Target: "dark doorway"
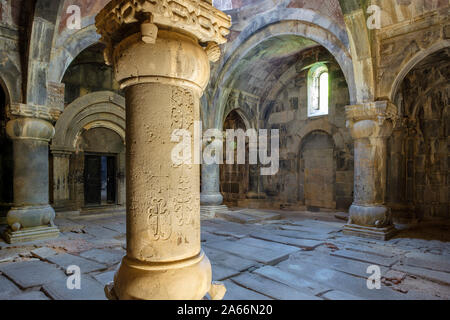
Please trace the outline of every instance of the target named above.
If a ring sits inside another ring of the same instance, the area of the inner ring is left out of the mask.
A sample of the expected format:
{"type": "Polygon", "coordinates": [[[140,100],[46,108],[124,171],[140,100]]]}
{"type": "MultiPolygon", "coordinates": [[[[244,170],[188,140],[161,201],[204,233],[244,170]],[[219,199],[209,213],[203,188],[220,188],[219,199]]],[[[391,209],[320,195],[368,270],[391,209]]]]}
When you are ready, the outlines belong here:
{"type": "Polygon", "coordinates": [[[86,155],[85,158],[85,202],[86,206],[92,206],[111,205],[116,204],[116,156],[86,155]]]}

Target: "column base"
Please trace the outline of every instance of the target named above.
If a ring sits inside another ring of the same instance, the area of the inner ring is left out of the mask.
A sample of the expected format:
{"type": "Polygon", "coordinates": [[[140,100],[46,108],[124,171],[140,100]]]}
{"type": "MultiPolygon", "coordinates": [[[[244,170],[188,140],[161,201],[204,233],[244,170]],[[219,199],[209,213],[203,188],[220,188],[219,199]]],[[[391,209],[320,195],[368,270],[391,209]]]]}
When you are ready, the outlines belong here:
{"type": "Polygon", "coordinates": [[[203,251],[199,255],[189,259],[181,261],[158,263],[144,262],[124,257],[114,279],[114,283],[106,286],[105,291],[107,298],[121,300],[202,300],[211,289],[212,279],[211,263],[203,251]]]}
{"type": "Polygon", "coordinates": [[[42,205],[40,206],[30,206],[14,207],[8,212],[7,217],[7,222],[10,227],[15,231],[23,229],[32,228],[43,226],[47,226],[54,223],[55,216],[55,212],[52,206],[48,205],[42,205]]]}
{"type": "Polygon", "coordinates": [[[353,224],[344,225],[343,234],[347,235],[360,237],[379,240],[386,241],[392,238],[397,232],[396,228],[392,225],[387,227],[382,228],[370,227],[361,226],[353,224]]]}
{"type": "Polygon", "coordinates": [[[229,210],[227,206],[225,205],[202,205],[201,208],[201,218],[202,220],[207,219],[214,219],[216,216],[216,212],[221,211],[227,211],[229,210]]]}
{"type": "Polygon", "coordinates": [[[223,201],[224,199],[221,193],[220,192],[218,193],[201,193],[200,198],[201,205],[208,206],[215,206],[223,204],[223,201]]]}
{"type": "Polygon", "coordinates": [[[45,240],[58,238],[60,234],[59,228],[55,227],[51,227],[43,226],[41,227],[27,228],[17,231],[13,231],[9,228],[4,232],[4,237],[7,243],[11,244],[29,242],[40,240],[45,240]]]}

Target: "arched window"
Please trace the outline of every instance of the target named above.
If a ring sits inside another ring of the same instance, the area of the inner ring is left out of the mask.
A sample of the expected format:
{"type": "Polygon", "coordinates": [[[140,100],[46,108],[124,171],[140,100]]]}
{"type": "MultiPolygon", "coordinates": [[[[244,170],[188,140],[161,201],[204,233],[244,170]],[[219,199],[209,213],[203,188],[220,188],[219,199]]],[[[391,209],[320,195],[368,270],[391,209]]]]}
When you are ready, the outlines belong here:
{"type": "Polygon", "coordinates": [[[328,115],[329,103],[329,76],[328,69],[325,64],[321,64],[314,65],[310,70],[308,76],[308,116],[311,117],[324,115],[328,115]]]}

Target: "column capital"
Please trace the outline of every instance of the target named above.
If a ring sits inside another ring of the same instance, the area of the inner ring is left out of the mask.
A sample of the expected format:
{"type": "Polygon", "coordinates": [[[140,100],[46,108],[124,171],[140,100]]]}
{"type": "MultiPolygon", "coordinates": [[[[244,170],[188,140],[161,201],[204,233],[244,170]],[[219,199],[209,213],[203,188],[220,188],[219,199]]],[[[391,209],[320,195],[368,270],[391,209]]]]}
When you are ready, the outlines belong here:
{"type": "Polygon", "coordinates": [[[369,138],[385,138],[390,136],[395,125],[398,119],[398,114],[397,107],[389,101],[377,101],[373,102],[367,102],[361,104],[346,106],[347,126],[350,130],[354,139],[369,138]]]}
{"type": "Polygon", "coordinates": [[[97,15],[96,20],[97,32],[102,36],[101,41],[106,44],[105,59],[107,64],[113,64],[114,47],[130,34],[139,33],[143,42],[151,44],[155,42],[159,30],[172,30],[192,36],[205,45],[208,56],[212,59],[217,59],[217,47],[209,44],[222,44],[227,41],[226,36],[230,33],[229,29],[231,25],[231,17],[213,7],[211,0],[174,0],[169,2],[165,0],[113,0],[97,15]]]}
{"type": "Polygon", "coordinates": [[[69,158],[73,153],[73,151],[57,149],[53,149],[51,146],[51,152],[54,157],[65,158],[69,158]]]}
{"type": "Polygon", "coordinates": [[[9,121],[6,126],[6,132],[8,136],[11,140],[33,140],[46,142],[48,143],[53,137],[55,133],[55,129],[51,123],[45,120],[34,118],[29,118],[21,117],[9,121]]]}

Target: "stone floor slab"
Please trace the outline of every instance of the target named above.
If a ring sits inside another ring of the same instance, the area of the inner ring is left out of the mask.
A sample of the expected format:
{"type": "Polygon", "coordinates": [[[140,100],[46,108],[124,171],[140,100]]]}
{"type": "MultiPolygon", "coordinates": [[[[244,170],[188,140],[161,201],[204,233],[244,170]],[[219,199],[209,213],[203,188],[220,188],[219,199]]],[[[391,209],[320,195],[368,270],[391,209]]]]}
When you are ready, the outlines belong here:
{"type": "Polygon", "coordinates": [[[99,263],[104,264],[109,266],[114,265],[120,263],[122,259],[126,254],[126,252],[122,250],[110,249],[91,249],[93,250],[86,251],[81,253],[80,256],[87,259],[93,260],[99,263]]]}
{"type": "Polygon", "coordinates": [[[368,300],[363,298],[355,296],[351,294],[337,290],[333,290],[331,291],[330,291],[321,296],[323,298],[326,300],[346,300],[344,301],[354,300],[358,301],[363,300],[368,300]]]}
{"type": "Polygon", "coordinates": [[[350,250],[341,250],[330,253],[334,256],[350,259],[357,261],[365,262],[381,266],[389,267],[393,265],[400,260],[400,257],[395,257],[389,258],[378,255],[366,253],[350,250]]]}
{"type": "Polygon", "coordinates": [[[419,277],[435,282],[447,285],[450,285],[450,274],[445,272],[436,271],[422,268],[404,265],[398,264],[397,264],[392,267],[395,270],[404,272],[410,275],[418,276],[419,277]]]}
{"type": "Polygon", "coordinates": [[[440,271],[450,273],[450,259],[446,256],[431,254],[426,254],[419,252],[411,252],[405,255],[404,264],[409,266],[430,269],[436,271],[440,271]]]}
{"type": "Polygon", "coordinates": [[[99,282],[84,274],[81,279],[81,289],[79,290],[76,289],[72,290],[68,289],[66,281],[63,282],[59,281],[48,283],[43,286],[43,291],[54,300],[107,300],[104,291],[104,286],[99,282]]]}
{"type": "Polygon", "coordinates": [[[21,292],[19,288],[13,283],[5,277],[4,276],[0,276],[0,300],[6,299],[9,297],[20,294],[21,292]]]}
{"type": "Polygon", "coordinates": [[[322,300],[319,298],[305,293],[278,282],[270,280],[254,274],[249,273],[245,273],[231,279],[234,281],[234,282],[244,287],[260,293],[263,293],[274,299],[285,300],[322,300]]]}
{"type": "Polygon", "coordinates": [[[229,239],[228,237],[222,236],[207,232],[203,230],[202,229],[201,238],[202,243],[210,243],[216,241],[221,241],[229,239]]]}
{"type": "Polygon", "coordinates": [[[54,265],[40,261],[25,261],[27,262],[13,263],[2,266],[0,264],[0,271],[23,289],[26,289],[43,285],[43,284],[55,281],[61,282],[65,282],[67,278],[65,274],[54,265]]]}
{"type": "Polygon", "coordinates": [[[273,230],[272,232],[277,235],[285,237],[295,238],[302,239],[306,239],[319,241],[323,241],[328,239],[332,237],[331,235],[327,234],[322,234],[307,232],[295,230],[273,230]]]}
{"type": "Polygon", "coordinates": [[[315,296],[328,290],[326,287],[316,282],[311,281],[292,273],[287,272],[275,267],[269,266],[265,266],[254,271],[253,273],[262,276],[271,280],[276,281],[291,287],[307,294],[315,296]]]}
{"type": "Polygon", "coordinates": [[[273,265],[278,263],[288,258],[290,253],[291,252],[281,252],[268,248],[265,249],[247,245],[233,241],[222,241],[220,242],[216,242],[205,245],[206,246],[218,250],[230,253],[243,258],[251,259],[264,264],[273,265]]]}
{"type": "Polygon", "coordinates": [[[110,271],[98,274],[94,276],[93,275],[94,279],[101,283],[104,287],[105,286],[111,282],[113,282],[116,271],[114,270],[115,271],[110,271]]]}
{"type": "Polygon", "coordinates": [[[30,292],[22,293],[18,295],[12,297],[7,300],[26,301],[43,301],[52,300],[42,292],[40,291],[32,291],[30,292]]]}
{"type": "Polygon", "coordinates": [[[357,277],[325,267],[319,264],[314,264],[304,261],[300,258],[295,258],[281,263],[278,267],[282,270],[295,273],[297,275],[311,281],[315,281],[330,289],[338,290],[359,297],[367,299],[386,300],[401,300],[405,299],[406,295],[394,291],[384,285],[380,290],[369,290],[367,286],[367,279],[357,277]]]}
{"type": "Polygon", "coordinates": [[[61,254],[52,256],[47,259],[48,261],[57,265],[65,270],[70,266],[74,265],[79,267],[82,273],[89,273],[95,271],[99,271],[107,268],[107,266],[105,265],[76,256],[69,254],[61,254]]]}
{"type": "Polygon", "coordinates": [[[269,211],[254,209],[243,209],[241,212],[244,214],[254,217],[257,219],[261,222],[266,221],[277,220],[281,219],[281,215],[278,213],[273,212],[269,211]]]}
{"type": "Polygon", "coordinates": [[[308,250],[312,250],[318,247],[319,246],[324,244],[324,242],[322,241],[303,239],[293,238],[276,235],[268,233],[253,233],[252,232],[251,237],[255,238],[279,243],[297,247],[308,250]]]}
{"type": "Polygon", "coordinates": [[[222,281],[237,275],[241,273],[240,272],[236,270],[218,265],[213,263],[212,268],[212,273],[213,281],[222,281]]]}
{"type": "Polygon", "coordinates": [[[238,301],[249,300],[274,300],[266,296],[253,291],[249,290],[238,285],[230,280],[227,280],[222,283],[224,283],[227,290],[227,292],[224,298],[224,300],[234,300],[238,301]]]}
{"type": "Polygon", "coordinates": [[[252,238],[242,238],[244,239],[237,240],[236,243],[250,246],[263,249],[268,249],[272,250],[277,251],[280,253],[284,253],[288,255],[299,251],[299,248],[292,246],[264,240],[252,238]]]}
{"type": "MultiPolygon", "coordinates": [[[[366,278],[370,275],[367,272],[368,267],[374,264],[371,263],[362,262],[339,257],[324,253],[319,252],[303,253],[303,252],[295,256],[303,260],[303,261],[322,265],[334,270],[339,271],[352,275],[364,278],[366,278]]],[[[382,277],[388,272],[389,268],[383,266],[379,266],[381,271],[382,277]]]]}
{"type": "Polygon", "coordinates": [[[223,267],[227,267],[242,272],[258,264],[258,262],[239,257],[232,254],[221,251],[204,246],[203,249],[213,265],[213,266],[218,265],[223,267]]]}
{"type": "Polygon", "coordinates": [[[33,256],[42,260],[46,260],[48,258],[57,254],[58,253],[54,250],[50,248],[46,247],[42,247],[31,251],[32,256],[33,256]]]}
{"type": "Polygon", "coordinates": [[[247,224],[256,223],[260,221],[255,217],[248,215],[245,214],[241,212],[225,211],[217,211],[216,213],[216,217],[224,219],[228,221],[243,224],[247,224]]]}

